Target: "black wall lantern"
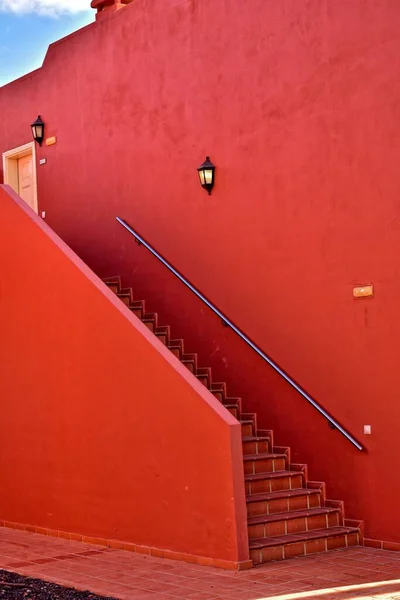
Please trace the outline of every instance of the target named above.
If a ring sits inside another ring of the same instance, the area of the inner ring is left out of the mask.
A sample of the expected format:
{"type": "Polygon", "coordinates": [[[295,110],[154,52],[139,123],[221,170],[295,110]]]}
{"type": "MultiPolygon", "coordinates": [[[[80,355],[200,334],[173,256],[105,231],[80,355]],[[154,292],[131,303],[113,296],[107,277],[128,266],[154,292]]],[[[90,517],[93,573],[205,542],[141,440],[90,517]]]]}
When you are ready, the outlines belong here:
{"type": "Polygon", "coordinates": [[[32,133],[33,135],[33,139],[41,146],[44,136],[44,123],[39,115],[34,123],[31,124],[32,133]]]}
{"type": "Polygon", "coordinates": [[[205,162],[197,169],[202,187],[207,190],[209,195],[211,194],[211,191],[214,185],[215,167],[213,163],[210,160],[209,156],[207,156],[205,162]]]}

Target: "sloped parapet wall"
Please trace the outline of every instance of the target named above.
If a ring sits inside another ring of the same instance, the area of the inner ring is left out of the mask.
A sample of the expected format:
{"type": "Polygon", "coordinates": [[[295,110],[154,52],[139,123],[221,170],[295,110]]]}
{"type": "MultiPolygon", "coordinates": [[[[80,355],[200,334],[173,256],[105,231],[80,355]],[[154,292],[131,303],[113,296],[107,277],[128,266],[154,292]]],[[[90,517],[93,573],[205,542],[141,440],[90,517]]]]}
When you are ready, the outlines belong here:
{"type": "Polygon", "coordinates": [[[0,186],[0,247],[1,267],[0,290],[0,388],[1,408],[0,431],[0,520],[58,531],[76,533],[101,540],[115,540],[175,553],[174,556],[235,567],[248,559],[240,425],[116,297],[49,227],[6,186],[0,186]]]}

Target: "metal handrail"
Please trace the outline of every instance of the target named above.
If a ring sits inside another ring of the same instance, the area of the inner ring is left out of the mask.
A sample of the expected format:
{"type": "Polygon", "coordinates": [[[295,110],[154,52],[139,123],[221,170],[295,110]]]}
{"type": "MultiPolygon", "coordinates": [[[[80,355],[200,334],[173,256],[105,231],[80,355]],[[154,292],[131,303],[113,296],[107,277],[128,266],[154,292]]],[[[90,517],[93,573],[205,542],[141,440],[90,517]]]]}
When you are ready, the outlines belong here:
{"type": "Polygon", "coordinates": [[[193,285],[183,276],[159,253],[139,234],[122,219],[116,216],[116,220],[128,231],[133,235],[138,243],[146,247],[155,257],[187,287],[211,309],[215,314],[219,316],[225,325],[229,327],[249,346],[281,376],[308,402],[326,419],[332,428],[336,429],[359,450],[363,451],[363,446],[332,417],[312,398],[295,382],[271,359],[235,325],[193,285]]]}

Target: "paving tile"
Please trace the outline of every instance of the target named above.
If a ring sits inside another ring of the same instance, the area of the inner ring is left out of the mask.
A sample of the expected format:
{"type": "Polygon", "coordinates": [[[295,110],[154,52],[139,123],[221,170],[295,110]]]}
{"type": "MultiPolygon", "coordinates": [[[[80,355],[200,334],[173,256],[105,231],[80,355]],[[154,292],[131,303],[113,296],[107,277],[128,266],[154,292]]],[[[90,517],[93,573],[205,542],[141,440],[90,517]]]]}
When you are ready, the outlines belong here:
{"type": "Polygon", "coordinates": [[[205,592],[194,592],[193,594],[188,592],[187,595],[187,599],[190,600],[214,600],[218,597],[216,595],[211,593],[205,592]]]}

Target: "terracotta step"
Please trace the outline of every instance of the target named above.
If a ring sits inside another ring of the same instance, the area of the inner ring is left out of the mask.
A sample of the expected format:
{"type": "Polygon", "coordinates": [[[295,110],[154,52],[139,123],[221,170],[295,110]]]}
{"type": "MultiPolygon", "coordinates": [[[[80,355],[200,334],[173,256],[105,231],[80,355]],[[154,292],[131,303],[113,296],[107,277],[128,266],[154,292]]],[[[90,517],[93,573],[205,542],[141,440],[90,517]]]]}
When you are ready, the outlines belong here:
{"type": "Polygon", "coordinates": [[[153,320],[155,328],[155,330],[159,327],[158,320],[158,313],[146,313],[143,315],[143,319],[149,320],[153,320]]]}
{"type": "Polygon", "coordinates": [[[114,276],[112,277],[108,277],[103,279],[103,282],[107,285],[118,285],[119,288],[121,284],[121,281],[120,276],[114,276]]]}
{"type": "Polygon", "coordinates": [[[119,283],[117,282],[109,282],[105,281],[104,283],[106,284],[113,293],[118,294],[120,290],[119,283]]]}
{"type": "Polygon", "coordinates": [[[120,286],[119,294],[122,295],[128,295],[130,299],[131,303],[133,300],[133,295],[132,288],[121,288],[120,286]]]}
{"type": "Polygon", "coordinates": [[[304,510],[293,511],[268,515],[257,516],[248,518],[248,525],[249,539],[257,539],[293,534],[326,528],[336,527],[342,525],[340,521],[340,511],[337,509],[323,507],[304,510]]]}
{"type": "Polygon", "coordinates": [[[255,413],[247,413],[243,411],[242,410],[240,421],[243,422],[247,421],[248,423],[252,423],[252,431],[249,435],[245,435],[244,437],[248,437],[253,435],[257,436],[258,435],[263,435],[265,434],[260,434],[257,429],[257,414],[255,413]]]}
{"type": "Polygon", "coordinates": [[[301,488],[292,490],[284,490],[276,492],[271,492],[249,495],[246,499],[248,517],[260,515],[280,513],[286,511],[290,511],[302,509],[308,509],[321,506],[321,492],[317,489],[312,489],[301,488]]]}
{"type": "Polygon", "coordinates": [[[206,387],[209,389],[211,384],[211,368],[209,367],[198,367],[196,372],[196,376],[199,381],[206,387]]]}
{"type": "Polygon", "coordinates": [[[209,380],[207,376],[201,373],[197,373],[196,376],[197,380],[198,379],[207,389],[209,385],[209,380]]]}
{"type": "Polygon", "coordinates": [[[224,402],[224,401],[226,397],[226,383],[224,382],[212,382],[210,389],[210,390],[214,395],[220,402],[224,402]]]}
{"type": "Polygon", "coordinates": [[[259,454],[251,454],[244,456],[244,470],[245,474],[255,474],[263,472],[278,471],[283,471],[286,467],[286,454],[270,453],[261,453],[259,454]]]}
{"type": "Polygon", "coordinates": [[[160,341],[165,345],[167,345],[167,334],[162,332],[156,332],[155,334],[160,341]]]}
{"type": "Polygon", "coordinates": [[[354,546],[359,544],[359,531],[357,528],[345,527],[332,527],[295,534],[259,539],[250,541],[250,556],[255,565],[271,561],[282,560],[288,558],[321,552],[349,546],[354,546]]]}
{"type": "Polygon", "coordinates": [[[196,353],[187,353],[187,352],[181,354],[181,358],[180,359],[182,363],[186,365],[186,366],[191,365],[190,368],[191,372],[196,373],[198,366],[198,357],[196,353]]]}
{"type": "Polygon", "coordinates": [[[131,298],[130,294],[128,294],[118,293],[117,296],[127,307],[130,307],[131,298]]]}
{"type": "Polygon", "coordinates": [[[168,346],[170,341],[170,326],[166,326],[162,325],[164,326],[158,326],[155,331],[155,333],[160,339],[163,338],[163,343],[168,346]]]}
{"type": "Polygon", "coordinates": [[[266,437],[254,436],[249,436],[251,437],[246,437],[242,439],[243,455],[245,456],[251,454],[257,454],[262,453],[269,452],[270,445],[270,438],[266,437]]]}
{"type": "Polygon", "coordinates": [[[132,300],[130,305],[130,309],[140,320],[145,314],[145,305],[144,301],[138,301],[132,300]]]}
{"type": "Polygon", "coordinates": [[[154,333],[155,328],[155,324],[153,319],[151,319],[143,318],[142,321],[150,331],[154,333]]]}
{"type": "Polygon", "coordinates": [[[225,398],[224,402],[222,403],[225,408],[231,412],[236,419],[241,420],[243,416],[242,413],[242,402],[241,398],[237,398],[231,397],[233,398],[225,398]]]}
{"type": "Polygon", "coordinates": [[[190,372],[194,374],[195,372],[195,364],[194,360],[181,360],[182,364],[187,367],[190,372]]]}
{"type": "Polygon", "coordinates": [[[302,474],[297,471],[278,471],[266,473],[266,472],[257,474],[245,475],[245,485],[246,495],[256,494],[266,492],[272,492],[291,489],[297,489],[302,487],[302,474]]]}
{"type": "Polygon", "coordinates": [[[181,339],[177,339],[173,340],[170,340],[168,346],[171,352],[179,359],[180,359],[183,354],[184,346],[183,340],[181,339]]]}
{"type": "Polygon", "coordinates": [[[253,436],[255,427],[254,426],[254,422],[251,420],[245,420],[241,419],[240,422],[241,422],[242,432],[242,438],[247,438],[253,436]]]}
{"type": "Polygon", "coordinates": [[[234,405],[241,406],[242,400],[240,397],[225,397],[223,403],[225,406],[228,405],[234,405]]]}
{"type": "Polygon", "coordinates": [[[234,404],[233,405],[229,404],[224,404],[224,406],[237,420],[240,416],[240,414],[239,410],[238,405],[234,404]]]}
{"type": "Polygon", "coordinates": [[[156,313],[147,313],[142,317],[142,321],[148,328],[148,329],[154,333],[158,330],[159,326],[158,325],[158,314],[156,313]]]}

